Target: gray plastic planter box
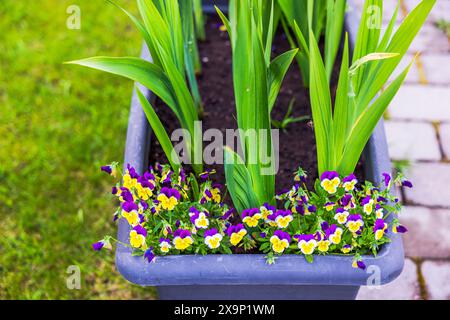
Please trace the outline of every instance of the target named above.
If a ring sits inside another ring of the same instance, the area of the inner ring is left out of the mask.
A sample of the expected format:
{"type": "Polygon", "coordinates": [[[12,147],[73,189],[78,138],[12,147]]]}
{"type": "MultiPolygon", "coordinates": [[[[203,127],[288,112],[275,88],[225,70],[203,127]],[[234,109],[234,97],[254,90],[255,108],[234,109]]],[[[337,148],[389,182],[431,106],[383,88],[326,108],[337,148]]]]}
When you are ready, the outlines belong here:
{"type": "MultiPolygon", "coordinates": [[[[116,264],[119,271],[129,282],[144,286],[156,286],[161,299],[271,299],[355,299],[360,286],[378,281],[381,285],[393,280],[401,273],[404,262],[404,256],[401,237],[391,232],[391,243],[385,245],[377,257],[369,256],[362,257],[368,267],[366,271],[353,269],[351,256],[315,256],[313,264],[308,263],[302,255],[285,255],[277,259],[275,265],[267,265],[263,254],[227,255],[208,255],[204,256],[182,255],[158,257],[156,263],[149,264],[141,257],[132,257],[130,249],[119,245],[116,252],[116,264]]],[[[148,123],[137,98],[133,94],[127,137],[124,163],[133,165],[139,173],[145,171],[148,165],[149,145],[151,134],[148,123]]],[[[382,173],[391,171],[383,122],[381,121],[376,128],[365,150],[365,171],[367,179],[378,183],[382,173]]],[[[358,20],[353,10],[346,18],[346,27],[353,44],[356,35],[358,20]]],[[[118,239],[128,243],[129,226],[123,218],[119,223],[118,239]]],[[[141,87],[150,100],[153,94],[141,87]]],[[[148,52],[144,49],[142,57],[149,58],[148,52]]]]}

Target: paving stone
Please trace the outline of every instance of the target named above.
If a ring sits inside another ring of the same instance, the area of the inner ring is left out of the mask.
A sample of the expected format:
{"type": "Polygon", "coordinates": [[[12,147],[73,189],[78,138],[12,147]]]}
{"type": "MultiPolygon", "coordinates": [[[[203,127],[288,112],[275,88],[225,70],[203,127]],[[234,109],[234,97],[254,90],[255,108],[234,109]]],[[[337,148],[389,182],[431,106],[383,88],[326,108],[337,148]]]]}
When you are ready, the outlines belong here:
{"type": "Polygon", "coordinates": [[[446,163],[414,163],[407,171],[407,176],[412,182],[415,188],[406,188],[405,191],[406,200],[419,205],[450,208],[450,164],[446,163]]]}
{"type": "MultiPolygon", "coordinates": [[[[414,54],[406,54],[402,60],[400,62],[396,69],[393,73],[389,80],[389,82],[391,82],[402,72],[406,69],[414,58],[414,54]]],[[[419,71],[417,65],[417,63],[413,63],[406,77],[405,82],[406,83],[416,84],[420,82],[419,71]]]]}
{"type": "Polygon", "coordinates": [[[405,206],[402,210],[399,216],[400,222],[408,228],[408,232],[402,235],[406,256],[410,257],[433,258],[446,258],[450,257],[450,210],[444,209],[430,209],[425,207],[405,206]]]}
{"type": "Polygon", "coordinates": [[[435,300],[450,300],[450,262],[446,261],[439,262],[431,261],[426,261],[422,264],[422,268],[421,268],[427,289],[428,295],[428,299],[435,300]]]}
{"type": "Polygon", "coordinates": [[[420,58],[424,69],[425,76],[427,80],[430,84],[449,85],[450,87],[450,54],[422,54],[420,58]]]}
{"type": "Polygon", "coordinates": [[[444,53],[448,53],[450,50],[450,46],[448,38],[445,33],[440,30],[435,26],[431,24],[425,24],[421,29],[411,44],[408,51],[414,53],[418,52],[429,53],[437,53],[439,52],[444,53]]]}
{"type": "MultiPolygon", "coordinates": [[[[429,15],[429,20],[434,21],[436,21],[440,19],[450,20],[450,1],[448,0],[437,0],[437,1],[429,15]]],[[[405,6],[409,11],[413,10],[420,2],[420,0],[404,0],[405,6]]],[[[389,2],[393,0],[387,0],[389,2]]]]}
{"type": "MultiPolygon", "coordinates": [[[[388,23],[392,17],[393,14],[396,6],[397,2],[396,0],[385,0],[383,4],[383,23],[388,23]]],[[[355,10],[360,18],[360,15],[361,17],[363,6],[364,8],[364,1],[358,0],[352,0],[353,6],[349,7],[349,10],[355,10]]],[[[396,21],[400,22],[403,18],[402,13],[403,12],[399,11],[396,21]]]]}
{"type": "Polygon", "coordinates": [[[416,300],[420,299],[420,292],[417,274],[417,271],[415,263],[409,259],[406,259],[404,268],[399,277],[392,282],[383,286],[373,287],[365,286],[360,289],[356,300],[416,300]]]}
{"type": "Polygon", "coordinates": [[[447,159],[450,159],[450,124],[441,124],[439,129],[440,135],[441,144],[443,148],[444,153],[447,159]]]}
{"type": "Polygon", "coordinates": [[[435,130],[431,123],[412,122],[386,121],[385,126],[387,138],[391,159],[400,160],[440,160],[441,156],[435,130]]]}
{"type": "Polygon", "coordinates": [[[389,114],[392,119],[403,119],[437,121],[450,121],[450,109],[449,105],[450,97],[450,87],[430,86],[407,84],[401,88],[389,106],[389,114]]]}

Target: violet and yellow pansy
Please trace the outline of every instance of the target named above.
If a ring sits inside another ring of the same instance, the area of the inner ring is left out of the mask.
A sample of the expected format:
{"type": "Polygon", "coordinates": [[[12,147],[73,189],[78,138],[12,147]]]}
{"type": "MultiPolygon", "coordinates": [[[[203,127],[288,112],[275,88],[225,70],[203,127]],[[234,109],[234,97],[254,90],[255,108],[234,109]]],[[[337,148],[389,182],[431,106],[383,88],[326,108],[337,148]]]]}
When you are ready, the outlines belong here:
{"type": "Polygon", "coordinates": [[[364,222],[362,216],[358,214],[353,214],[355,215],[349,215],[347,221],[346,225],[349,230],[355,235],[360,233],[361,230],[364,225],[364,222]]]}
{"type": "Polygon", "coordinates": [[[160,190],[159,196],[158,194],[157,199],[160,203],[162,208],[169,211],[173,210],[178,203],[180,199],[180,193],[177,189],[164,187],[160,190]]]}
{"type": "Polygon", "coordinates": [[[165,238],[163,237],[159,239],[159,248],[161,252],[165,254],[169,252],[172,247],[171,242],[169,238],[165,238]]]}
{"type": "Polygon", "coordinates": [[[259,209],[260,208],[254,208],[250,209],[247,209],[242,212],[242,220],[247,226],[252,227],[256,227],[261,219],[262,219],[262,215],[259,209]]]}
{"type": "Polygon", "coordinates": [[[216,249],[220,247],[221,242],[223,238],[223,235],[219,233],[217,229],[215,228],[211,228],[213,229],[206,230],[204,234],[204,243],[211,249],[216,249]]]}
{"type": "Polygon", "coordinates": [[[271,247],[272,245],[272,250],[276,253],[280,254],[284,252],[287,247],[288,249],[291,239],[290,234],[281,230],[276,230],[273,235],[270,239],[271,247]]]}
{"type": "Polygon", "coordinates": [[[144,227],[140,225],[136,225],[130,232],[129,237],[130,235],[130,243],[133,248],[141,249],[145,249],[146,247],[146,243],[147,231],[144,227]]]}
{"type": "Polygon", "coordinates": [[[189,214],[191,215],[190,220],[194,226],[198,229],[207,229],[209,225],[208,215],[207,212],[199,211],[196,208],[192,207],[189,214]]]}
{"type": "Polygon", "coordinates": [[[364,197],[361,203],[361,204],[363,208],[363,212],[369,215],[373,212],[374,206],[374,200],[370,197],[372,196],[368,196],[364,197]]]}
{"type": "Polygon", "coordinates": [[[298,247],[302,253],[306,255],[312,255],[317,246],[317,242],[316,237],[314,234],[306,234],[300,235],[302,234],[296,234],[298,235],[294,235],[294,237],[298,242],[298,247]]]}
{"type": "Polygon", "coordinates": [[[237,246],[242,240],[245,235],[247,235],[247,231],[242,224],[237,224],[239,225],[232,225],[227,228],[226,233],[230,239],[230,243],[234,246],[237,246]]]}
{"type": "Polygon", "coordinates": [[[322,188],[330,194],[335,194],[341,182],[340,178],[338,173],[334,171],[325,171],[321,176],[321,184],[322,188]]]}
{"type": "Polygon", "coordinates": [[[122,209],[121,213],[124,218],[126,219],[130,226],[134,227],[135,226],[139,224],[141,219],[138,211],[139,209],[138,205],[133,202],[123,202],[121,205],[122,209]]]}
{"type": "Polygon", "coordinates": [[[331,243],[336,245],[340,244],[342,238],[343,230],[342,228],[338,227],[334,224],[333,223],[330,227],[325,230],[324,229],[326,238],[330,240],[331,243]]]}
{"type": "Polygon", "coordinates": [[[347,221],[348,215],[349,217],[349,212],[346,210],[342,208],[337,208],[335,213],[334,218],[338,223],[344,225],[347,221]]]}
{"type": "Polygon", "coordinates": [[[175,249],[183,251],[190,247],[194,242],[194,241],[189,230],[183,229],[177,229],[174,233],[173,244],[175,248],[175,249]]]}
{"type": "Polygon", "coordinates": [[[387,225],[383,219],[376,219],[375,224],[373,228],[373,231],[375,235],[375,240],[380,240],[384,235],[387,228],[387,225]]]}
{"type": "Polygon", "coordinates": [[[354,190],[356,185],[358,181],[355,175],[353,174],[351,174],[342,179],[342,185],[346,192],[349,192],[354,190]]]}
{"type": "MultiPolygon", "coordinates": [[[[189,175],[182,169],[173,172],[168,165],[157,164],[140,176],[134,168],[128,165],[123,176],[122,183],[118,183],[110,190],[120,202],[119,208],[114,215],[114,221],[122,216],[130,225],[129,244],[136,254],[142,255],[148,262],[154,262],[157,255],[192,253],[231,253],[240,247],[239,251],[259,250],[273,257],[274,254],[303,254],[307,260],[311,262],[314,254],[354,254],[353,265],[361,270],[366,267],[361,257],[370,253],[388,234],[388,230],[394,233],[403,233],[407,231],[406,227],[399,224],[398,219],[384,220],[387,216],[398,213],[400,206],[398,199],[390,194],[390,188],[394,185],[413,186],[409,181],[400,176],[394,179],[390,175],[384,174],[381,187],[369,183],[361,184],[353,173],[342,178],[334,171],[325,171],[314,185],[314,190],[309,190],[306,175],[302,170],[295,173],[295,184],[285,192],[278,193],[271,204],[265,203],[243,210],[241,216],[234,214],[235,210],[223,202],[221,191],[226,191],[219,185],[213,183],[208,179],[212,171],[208,171],[200,175],[193,188],[194,175],[189,175]],[[296,245],[290,245],[293,237],[296,241],[296,245]]],[[[108,237],[91,245],[95,251],[111,247],[108,237]]],[[[115,168],[111,166],[103,166],[102,170],[112,175],[115,168]]]]}

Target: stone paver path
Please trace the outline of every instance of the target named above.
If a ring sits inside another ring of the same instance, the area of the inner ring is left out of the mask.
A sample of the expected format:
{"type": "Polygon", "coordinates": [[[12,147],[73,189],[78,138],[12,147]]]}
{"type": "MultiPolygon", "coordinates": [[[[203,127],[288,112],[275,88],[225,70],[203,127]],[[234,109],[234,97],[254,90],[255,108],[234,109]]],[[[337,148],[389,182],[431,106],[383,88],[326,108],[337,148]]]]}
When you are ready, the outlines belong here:
{"type": "MultiPolygon", "coordinates": [[[[400,216],[401,222],[408,227],[410,232],[403,236],[406,258],[404,271],[394,282],[376,289],[362,287],[357,299],[450,299],[450,38],[434,24],[441,19],[450,20],[450,0],[437,0],[437,3],[423,29],[414,41],[399,68],[404,68],[415,55],[419,53],[403,87],[391,104],[386,115],[386,131],[392,162],[408,160],[409,165],[405,173],[415,186],[411,189],[401,190],[401,196],[406,206],[400,216]]],[[[401,13],[404,18],[421,0],[401,0],[401,13]]],[[[384,13],[386,18],[391,16],[397,0],[385,0],[384,13]]],[[[357,1],[359,8],[364,1],[357,1]]],[[[388,19],[383,19],[386,24],[388,19]]]]}

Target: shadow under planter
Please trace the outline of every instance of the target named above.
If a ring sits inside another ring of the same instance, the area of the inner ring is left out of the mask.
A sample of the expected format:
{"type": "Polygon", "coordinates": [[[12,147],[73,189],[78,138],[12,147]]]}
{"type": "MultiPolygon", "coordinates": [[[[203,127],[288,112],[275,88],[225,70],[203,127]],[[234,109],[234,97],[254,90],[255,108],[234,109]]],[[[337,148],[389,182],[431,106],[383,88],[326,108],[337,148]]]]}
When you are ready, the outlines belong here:
{"type": "MultiPolygon", "coordinates": [[[[401,235],[390,233],[391,242],[384,245],[377,257],[369,256],[362,257],[367,267],[366,271],[352,268],[352,257],[340,255],[314,256],[314,263],[308,263],[302,255],[284,255],[278,258],[274,265],[267,265],[264,254],[212,255],[178,255],[159,257],[155,263],[149,264],[141,257],[133,257],[129,248],[118,245],[116,253],[116,264],[119,271],[128,281],[143,286],[156,286],[160,299],[225,299],[230,300],[261,299],[265,300],[290,299],[354,299],[361,285],[374,284],[384,284],[392,281],[402,272],[404,257],[401,235]]],[[[127,137],[124,163],[133,165],[140,174],[147,169],[151,131],[145,115],[135,93],[132,100],[127,137]]],[[[379,183],[383,172],[391,172],[383,121],[379,122],[364,151],[366,179],[375,183],[379,183]]],[[[353,10],[346,15],[346,29],[349,33],[351,44],[354,44],[359,21],[353,10]]],[[[123,242],[128,242],[129,226],[122,218],[119,222],[118,239],[123,242]]],[[[148,99],[152,99],[152,93],[140,85],[141,92],[146,93],[148,99]]],[[[212,11],[211,1],[206,1],[205,11],[212,11]]],[[[150,59],[148,51],[144,48],[142,54],[143,58],[150,59]]],[[[223,6],[227,1],[213,1],[223,6]]]]}

